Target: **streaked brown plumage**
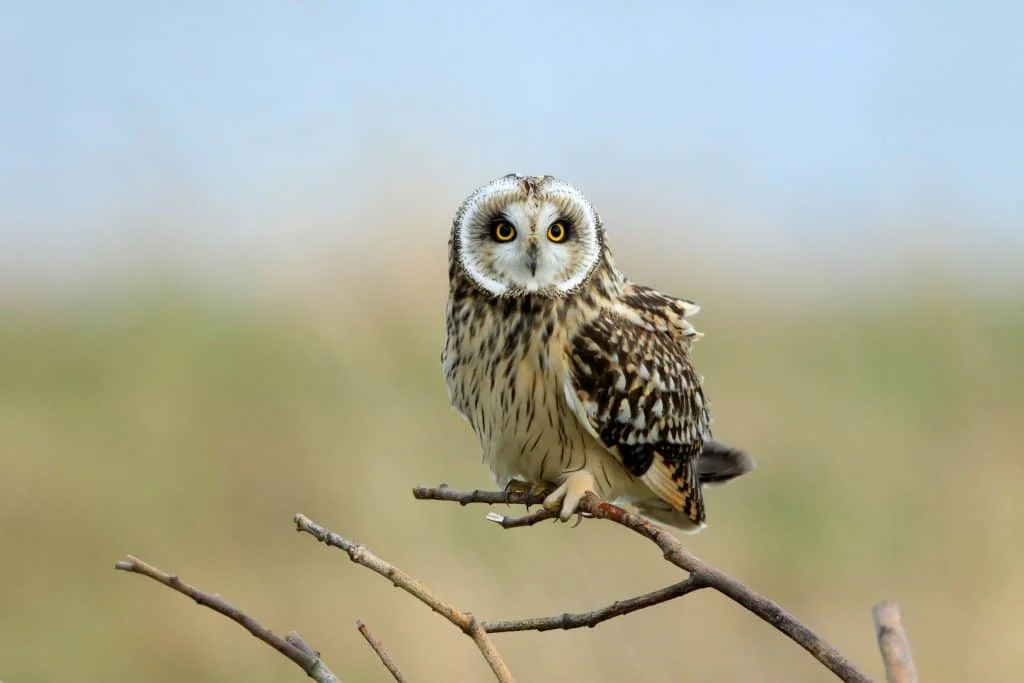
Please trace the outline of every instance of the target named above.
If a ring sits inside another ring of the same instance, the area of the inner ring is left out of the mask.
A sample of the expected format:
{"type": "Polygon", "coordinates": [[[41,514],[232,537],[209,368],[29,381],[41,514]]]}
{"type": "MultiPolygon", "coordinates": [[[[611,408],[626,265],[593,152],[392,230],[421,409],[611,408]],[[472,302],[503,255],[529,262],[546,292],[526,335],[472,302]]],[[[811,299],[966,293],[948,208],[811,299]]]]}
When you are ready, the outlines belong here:
{"type": "Polygon", "coordinates": [[[567,520],[588,490],[606,499],[629,503],[651,519],[685,530],[698,530],[706,523],[701,483],[721,483],[752,469],[750,456],[711,439],[708,405],[688,352],[699,335],[686,318],[699,310],[695,304],[628,281],[616,268],[597,213],[579,191],[556,178],[508,175],[487,184],[468,197],[455,215],[449,247],[450,290],[442,365],[452,405],[471,423],[482,444],[483,458],[502,487],[514,482],[547,483],[554,489],[547,499],[567,520]]]}

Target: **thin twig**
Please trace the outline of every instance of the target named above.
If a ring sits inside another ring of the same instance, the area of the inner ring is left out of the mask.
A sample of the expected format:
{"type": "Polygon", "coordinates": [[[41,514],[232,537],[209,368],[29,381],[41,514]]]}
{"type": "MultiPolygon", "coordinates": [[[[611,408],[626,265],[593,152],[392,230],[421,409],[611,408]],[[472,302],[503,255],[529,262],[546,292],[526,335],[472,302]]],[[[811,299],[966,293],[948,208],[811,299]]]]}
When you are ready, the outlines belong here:
{"type": "Polygon", "coordinates": [[[481,625],[489,633],[497,633],[532,630],[541,631],[560,629],[567,630],[586,627],[591,628],[607,620],[662,603],[688,594],[707,587],[700,576],[691,575],[687,579],[661,589],[639,596],[623,600],[590,612],[572,614],[568,613],[549,617],[499,621],[484,621],[481,625]]]}
{"type": "Polygon", "coordinates": [[[911,653],[909,642],[903,625],[900,608],[895,602],[885,601],[875,605],[873,612],[877,638],[886,673],[888,683],[917,683],[918,677],[911,653]]]}
{"type": "Polygon", "coordinates": [[[346,552],[352,561],[368,568],[391,581],[394,586],[401,588],[421,601],[472,638],[491,668],[499,683],[514,683],[514,678],[484,630],[470,613],[463,612],[437,596],[420,581],[380,558],[363,546],[353,542],[321,526],[302,514],[296,514],[294,518],[297,531],[307,533],[326,545],[338,548],[346,552]]]}
{"type": "MultiPolygon", "coordinates": [[[[596,518],[612,521],[649,539],[658,546],[666,560],[686,571],[693,577],[733,600],[776,628],[802,647],[842,680],[848,683],[869,683],[869,679],[833,647],[774,602],[758,594],[718,569],[705,563],[687,550],[675,536],[638,515],[601,500],[592,494],[587,494],[580,503],[579,510],[596,518]]],[[[459,492],[446,487],[430,488],[418,487],[412,490],[416,499],[451,501],[464,505],[477,502],[489,504],[541,502],[523,495],[481,491],[459,492]]]]}
{"type": "Polygon", "coordinates": [[[366,625],[361,621],[356,621],[357,628],[381,660],[384,665],[397,683],[404,683],[405,679],[395,663],[383,646],[382,643],[373,636],[366,625]]]}
{"type": "Polygon", "coordinates": [[[196,603],[209,608],[231,619],[245,628],[254,636],[269,645],[295,663],[311,678],[321,683],[340,683],[338,679],[316,653],[294,632],[286,638],[279,637],[241,610],[231,605],[215,594],[209,594],[182,581],[178,576],[169,574],[129,554],[125,560],[119,561],[114,565],[116,569],[146,576],[168,587],[193,599],[196,603]]]}

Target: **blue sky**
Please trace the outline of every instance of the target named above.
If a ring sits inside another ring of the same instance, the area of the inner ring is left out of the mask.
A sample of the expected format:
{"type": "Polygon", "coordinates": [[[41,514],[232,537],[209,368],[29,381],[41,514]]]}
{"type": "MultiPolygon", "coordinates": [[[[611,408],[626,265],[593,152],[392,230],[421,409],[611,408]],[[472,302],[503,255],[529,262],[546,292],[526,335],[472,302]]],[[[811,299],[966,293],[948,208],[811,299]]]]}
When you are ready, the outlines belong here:
{"type": "Polygon", "coordinates": [[[796,241],[825,232],[838,242],[879,239],[886,221],[939,213],[941,228],[994,254],[1024,248],[1024,5],[1010,2],[644,2],[350,2],[315,0],[232,2],[0,2],[0,197],[0,241],[29,257],[56,246],[98,244],[110,223],[122,222],[155,196],[192,207],[220,244],[236,248],[275,232],[274,221],[259,221],[297,206],[357,202],[390,174],[414,185],[420,175],[460,196],[492,176],[512,170],[554,173],[607,195],[654,197],[717,213],[726,239],[746,239],[768,230],[796,241]]]}

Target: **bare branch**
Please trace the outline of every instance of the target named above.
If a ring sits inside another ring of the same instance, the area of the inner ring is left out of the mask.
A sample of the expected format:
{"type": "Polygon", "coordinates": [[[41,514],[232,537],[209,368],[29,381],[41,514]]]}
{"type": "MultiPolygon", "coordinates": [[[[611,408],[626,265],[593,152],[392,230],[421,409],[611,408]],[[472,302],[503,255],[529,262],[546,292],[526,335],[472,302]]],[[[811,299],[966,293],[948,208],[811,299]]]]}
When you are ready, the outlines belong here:
{"type": "Polygon", "coordinates": [[[384,648],[381,642],[372,635],[366,625],[361,621],[357,621],[357,628],[381,660],[384,665],[397,683],[405,683],[404,677],[393,660],[384,648]]]}
{"type": "MultiPolygon", "coordinates": [[[[666,560],[689,573],[696,580],[730,598],[776,628],[802,647],[842,680],[848,683],[866,683],[870,680],[834,648],[774,602],[758,594],[718,569],[705,563],[688,551],[676,537],[666,530],[649,522],[640,516],[601,500],[589,493],[580,503],[579,510],[593,517],[615,522],[649,539],[658,546],[666,560]]],[[[475,491],[471,492],[459,492],[445,487],[431,488],[417,487],[412,490],[416,499],[451,501],[464,505],[476,502],[488,504],[512,503],[538,503],[542,501],[517,493],[475,491]]]]}
{"type": "MultiPolygon", "coordinates": [[[[478,490],[467,492],[453,490],[445,485],[435,488],[427,488],[419,487],[412,489],[416,498],[456,502],[463,506],[473,503],[500,504],[512,505],[520,504],[528,506],[541,505],[545,499],[544,495],[512,490],[499,492],[478,490]]],[[[556,514],[543,508],[522,516],[508,516],[493,512],[487,514],[487,519],[506,529],[532,526],[540,522],[555,518],[556,514]]]]}
{"type": "Polygon", "coordinates": [[[503,659],[479,621],[471,615],[470,614],[469,634],[475,642],[500,683],[514,683],[514,678],[503,659]]]}
{"type": "Polygon", "coordinates": [[[437,487],[415,487],[412,492],[415,498],[425,500],[452,501],[464,506],[473,503],[519,505],[542,505],[546,496],[540,495],[532,495],[516,491],[490,491],[476,490],[467,492],[454,490],[445,485],[437,487]]]}
{"type": "Polygon", "coordinates": [[[688,594],[706,587],[701,577],[692,575],[685,580],[661,589],[639,596],[620,601],[593,611],[573,614],[567,613],[550,617],[500,621],[484,621],[481,625],[489,633],[496,633],[531,630],[544,631],[559,629],[567,630],[585,627],[592,628],[607,620],[662,603],[688,594]]]}
{"type": "Polygon", "coordinates": [[[368,568],[391,581],[393,585],[405,590],[468,634],[470,618],[450,604],[437,597],[420,581],[375,555],[365,547],[347,539],[321,526],[302,514],[297,514],[294,518],[297,530],[311,535],[324,544],[344,550],[352,561],[368,568]]]}
{"type": "Polygon", "coordinates": [[[346,552],[352,561],[368,568],[391,581],[394,586],[401,588],[421,601],[460,629],[474,641],[491,668],[499,683],[514,683],[514,678],[484,630],[480,626],[478,621],[469,613],[463,612],[437,596],[421,582],[410,575],[380,558],[363,546],[355,543],[317,524],[304,515],[296,513],[294,520],[298,531],[307,533],[326,545],[338,548],[346,552]]]}
{"type": "Polygon", "coordinates": [[[911,653],[909,642],[903,624],[899,605],[893,602],[886,601],[876,604],[873,611],[877,638],[884,664],[888,683],[917,683],[918,677],[911,653]]]}
{"type": "Polygon", "coordinates": [[[536,524],[556,517],[555,513],[549,511],[543,508],[521,516],[508,516],[493,512],[489,512],[485,518],[490,521],[494,522],[503,528],[508,529],[532,526],[536,524]]]}
{"type": "Polygon", "coordinates": [[[320,658],[296,633],[292,633],[286,638],[279,637],[244,612],[231,605],[215,594],[209,594],[184,582],[178,577],[167,573],[139,559],[130,555],[125,559],[114,564],[116,569],[146,576],[168,587],[193,599],[196,603],[209,608],[231,619],[245,628],[254,636],[269,645],[295,663],[311,678],[321,683],[340,683],[338,679],[320,658]]]}

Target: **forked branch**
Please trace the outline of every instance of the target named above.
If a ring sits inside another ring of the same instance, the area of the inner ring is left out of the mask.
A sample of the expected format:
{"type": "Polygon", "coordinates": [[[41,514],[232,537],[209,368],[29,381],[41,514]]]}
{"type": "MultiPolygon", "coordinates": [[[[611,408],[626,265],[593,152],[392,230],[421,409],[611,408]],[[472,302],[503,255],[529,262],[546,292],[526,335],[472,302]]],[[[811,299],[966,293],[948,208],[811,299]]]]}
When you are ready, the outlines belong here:
{"type": "MultiPolygon", "coordinates": [[[[352,561],[375,571],[444,617],[474,641],[499,683],[511,683],[515,680],[488,634],[529,630],[541,631],[592,627],[611,619],[710,587],[735,601],[795,641],[843,681],[865,683],[870,680],[826,642],[782,608],[689,552],[674,535],[637,515],[588,494],[579,505],[583,516],[607,520],[629,529],[655,543],[666,560],[689,573],[686,579],[664,588],[616,602],[589,612],[502,621],[483,621],[441,599],[423,583],[359,545],[319,525],[299,513],[294,518],[297,530],[346,552],[352,561]]],[[[235,621],[299,666],[308,676],[323,683],[337,683],[338,679],[320,658],[296,633],[281,638],[215,594],[208,594],[130,555],[115,565],[116,569],[144,575],[235,621]]],[[[917,679],[897,606],[883,602],[875,607],[876,628],[889,683],[916,683],[917,679]]],[[[417,499],[450,501],[465,505],[473,503],[540,505],[542,497],[519,492],[455,491],[444,486],[436,488],[415,488],[414,495],[417,499]]],[[[517,518],[491,512],[487,517],[507,529],[530,526],[555,516],[542,507],[517,518]]],[[[358,628],[397,682],[405,681],[391,657],[360,621],[358,628]]]]}
{"type": "MultiPolygon", "coordinates": [[[[688,592],[704,587],[712,588],[728,597],[773,626],[802,647],[842,680],[851,683],[866,683],[870,680],[832,646],[774,602],[755,592],[720,570],[702,561],[685,548],[679,540],[666,530],[651,523],[642,517],[588,494],[582,501],[579,508],[582,513],[594,518],[605,519],[627,528],[652,541],[661,551],[666,560],[689,573],[695,585],[688,592]]],[[[532,505],[542,503],[542,497],[516,492],[497,492],[483,491],[461,492],[443,486],[435,488],[416,487],[412,492],[417,499],[450,501],[465,505],[472,503],[499,504],[503,503],[532,505]]],[[[488,518],[508,528],[533,524],[554,516],[542,509],[521,518],[509,518],[492,514],[488,518]]]]}
{"type": "Polygon", "coordinates": [[[245,628],[254,636],[275,649],[296,664],[311,678],[321,683],[341,683],[314,651],[294,632],[283,638],[279,637],[243,611],[231,605],[215,594],[209,594],[184,582],[175,575],[171,575],[139,559],[129,555],[125,560],[119,561],[114,565],[116,569],[146,576],[168,587],[193,599],[196,603],[209,608],[233,620],[245,628]]]}
{"type": "Polygon", "coordinates": [[[353,562],[368,568],[391,581],[394,586],[401,588],[428,606],[461,630],[474,641],[499,683],[513,683],[514,679],[510,671],[480,623],[472,614],[460,610],[436,595],[422,582],[380,558],[366,548],[319,525],[304,515],[296,514],[294,518],[297,530],[308,534],[325,544],[345,551],[353,562]]]}

